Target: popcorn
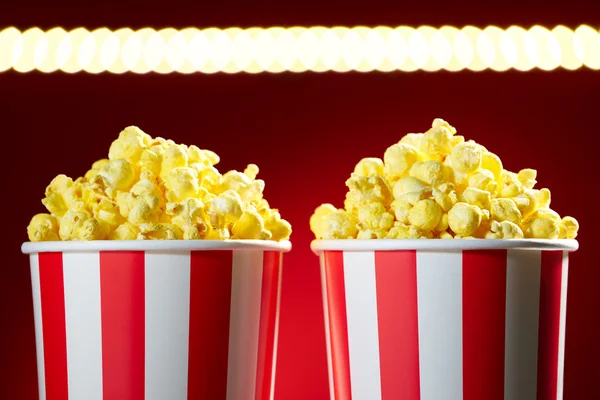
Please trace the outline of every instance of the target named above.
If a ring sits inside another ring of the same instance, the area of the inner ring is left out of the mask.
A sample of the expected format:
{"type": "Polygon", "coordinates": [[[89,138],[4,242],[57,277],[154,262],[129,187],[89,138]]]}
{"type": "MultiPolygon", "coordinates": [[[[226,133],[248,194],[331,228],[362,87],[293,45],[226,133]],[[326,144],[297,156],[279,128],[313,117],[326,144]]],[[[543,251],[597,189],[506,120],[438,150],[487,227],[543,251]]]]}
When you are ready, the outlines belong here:
{"type": "Polygon", "coordinates": [[[430,231],[436,227],[442,217],[442,209],[436,202],[430,199],[419,200],[410,211],[408,217],[410,224],[425,232],[430,231]]]}
{"type": "Polygon", "coordinates": [[[318,239],[347,239],[356,237],[358,233],[358,226],[359,221],[357,216],[342,209],[337,209],[330,204],[324,204],[317,208],[310,220],[310,224],[311,230],[318,239]]]}
{"type": "Polygon", "coordinates": [[[41,213],[34,216],[27,228],[29,240],[33,242],[44,241],[55,241],[59,240],[58,229],[59,225],[57,219],[49,214],[41,213]]]}
{"type": "Polygon", "coordinates": [[[501,198],[497,199],[492,199],[490,212],[491,211],[493,219],[500,222],[507,220],[517,224],[522,220],[522,216],[515,202],[512,199],[501,198]]]}
{"type": "Polygon", "coordinates": [[[476,232],[480,224],[481,224],[482,216],[481,210],[476,206],[458,201],[448,213],[448,224],[450,228],[456,234],[464,237],[469,236],[476,232]]]}
{"type": "Polygon", "coordinates": [[[345,209],[351,213],[356,214],[360,208],[370,203],[376,202],[381,203],[386,206],[390,204],[392,197],[389,185],[383,177],[379,175],[372,175],[367,177],[354,174],[352,174],[350,178],[345,182],[350,191],[346,194],[345,209]]]}
{"type": "Polygon", "coordinates": [[[536,189],[537,173],[536,169],[524,168],[517,173],[506,170],[498,156],[472,140],[467,140],[445,121],[438,118],[433,121],[431,128],[424,133],[409,133],[384,151],[383,159],[368,156],[358,162],[346,183],[348,189],[342,210],[330,204],[324,204],[316,209],[310,220],[310,227],[317,239],[427,239],[431,238],[450,239],[518,239],[522,238],[573,239],[577,237],[580,224],[572,217],[561,217],[550,208],[550,192],[547,188],[536,189]]]}
{"type": "Polygon", "coordinates": [[[358,210],[358,222],[357,226],[359,230],[359,236],[364,236],[370,238],[382,238],[386,236],[389,230],[394,225],[394,216],[386,210],[385,206],[381,203],[372,203],[358,210]]]}
{"type": "Polygon", "coordinates": [[[367,177],[371,175],[384,175],[384,164],[382,160],[378,158],[365,158],[360,160],[355,167],[354,172],[356,175],[363,176],[367,177]]]}
{"type": "Polygon", "coordinates": [[[393,145],[386,150],[384,154],[384,168],[385,178],[391,183],[396,181],[401,178],[406,176],[414,163],[423,159],[423,157],[415,147],[409,144],[401,143],[393,145]]]}
{"type": "Polygon", "coordinates": [[[450,165],[458,172],[467,174],[475,172],[481,167],[482,161],[482,152],[480,147],[473,141],[468,141],[470,142],[461,143],[454,147],[449,157],[450,165]]]}
{"type": "MultiPolygon", "coordinates": [[[[217,154],[193,145],[185,146],[159,137],[152,138],[137,127],[132,126],[124,129],[110,147],[107,158],[96,161],[83,177],[74,180],[64,175],[59,175],[47,186],[43,202],[50,214],[35,214],[27,229],[30,241],[81,240],[207,240],[239,239],[288,240],[292,231],[291,226],[263,197],[265,182],[257,177],[259,170],[255,164],[248,165],[243,172],[229,171],[222,175],[215,166],[221,160],[217,154]]],[[[382,160],[379,172],[383,173],[382,160]]],[[[349,235],[357,235],[355,230],[349,235]]]]}

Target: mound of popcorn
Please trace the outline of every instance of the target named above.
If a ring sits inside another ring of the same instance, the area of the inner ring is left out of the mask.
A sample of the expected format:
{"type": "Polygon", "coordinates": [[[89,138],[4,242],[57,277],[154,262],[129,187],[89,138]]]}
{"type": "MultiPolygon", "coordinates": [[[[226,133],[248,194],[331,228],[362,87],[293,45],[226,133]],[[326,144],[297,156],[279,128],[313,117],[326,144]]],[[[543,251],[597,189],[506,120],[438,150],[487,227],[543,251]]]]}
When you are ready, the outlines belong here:
{"type": "Polygon", "coordinates": [[[317,239],[509,239],[528,238],[551,239],[574,239],[580,226],[573,217],[562,217],[550,208],[550,192],[547,188],[535,189],[537,173],[534,169],[522,169],[517,173],[506,170],[498,156],[472,140],[467,140],[444,120],[437,118],[425,133],[409,133],[385,151],[383,158],[365,158],[359,161],[346,184],[348,188],[343,208],[339,209],[331,204],[323,204],[316,209],[310,220],[310,227],[317,239]]]}
{"type": "Polygon", "coordinates": [[[159,137],[153,138],[137,127],[131,126],[124,129],[110,147],[107,159],[96,161],[84,176],[74,180],[64,175],[56,176],[46,189],[42,202],[49,212],[35,215],[27,228],[29,241],[114,240],[140,240],[155,239],[178,240],[203,240],[250,239],[281,241],[290,238],[291,226],[263,197],[265,182],[256,178],[260,169],[252,163],[242,172],[233,170],[222,174],[214,167],[221,159],[214,152],[180,144],[159,137]]]}

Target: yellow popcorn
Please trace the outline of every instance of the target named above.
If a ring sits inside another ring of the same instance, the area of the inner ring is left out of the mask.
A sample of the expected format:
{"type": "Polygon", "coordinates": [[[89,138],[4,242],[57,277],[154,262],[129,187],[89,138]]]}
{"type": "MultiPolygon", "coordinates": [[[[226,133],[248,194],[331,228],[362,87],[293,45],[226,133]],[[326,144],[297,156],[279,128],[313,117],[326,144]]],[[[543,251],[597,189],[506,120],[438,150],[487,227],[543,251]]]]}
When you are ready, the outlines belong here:
{"type": "Polygon", "coordinates": [[[208,202],[206,205],[206,211],[210,218],[211,224],[220,239],[229,239],[231,235],[230,226],[238,220],[242,215],[244,211],[244,205],[240,196],[238,193],[232,190],[227,190],[208,202]]]}
{"type": "Polygon", "coordinates": [[[421,192],[432,188],[424,182],[416,177],[409,176],[399,180],[394,184],[393,189],[393,193],[394,199],[398,199],[402,198],[405,194],[410,193],[421,192]]]}
{"type": "Polygon", "coordinates": [[[518,179],[526,188],[531,189],[534,187],[537,182],[536,179],[537,175],[537,171],[532,169],[523,169],[518,172],[517,177],[518,179]]]}
{"type": "Polygon", "coordinates": [[[136,165],[139,163],[142,153],[146,146],[144,140],[147,135],[137,127],[131,126],[124,129],[119,135],[118,139],[113,142],[110,147],[108,157],[111,160],[125,160],[131,165],[136,165]]]}
{"type": "Polygon", "coordinates": [[[433,230],[439,223],[442,216],[442,209],[436,202],[430,199],[419,200],[410,211],[408,217],[410,224],[425,232],[433,230]]]}
{"type": "Polygon", "coordinates": [[[281,218],[280,213],[277,211],[270,210],[267,214],[271,214],[264,218],[265,229],[271,233],[271,239],[276,241],[288,239],[291,236],[292,228],[289,222],[281,218]]]}
{"type": "Polygon", "coordinates": [[[171,223],[180,228],[184,233],[184,239],[188,239],[197,240],[204,239],[210,234],[211,228],[210,219],[204,210],[204,203],[199,199],[193,198],[189,198],[179,203],[167,203],[166,208],[166,214],[171,216],[171,223]]]}
{"type": "Polygon", "coordinates": [[[162,159],[162,155],[159,154],[151,149],[152,150],[144,150],[141,155],[140,162],[140,167],[149,171],[153,174],[157,176],[160,174],[161,170],[162,159]]]}
{"type": "Polygon", "coordinates": [[[134,240],[138,239],[139,232],[140,232],[138,228],[134,225],[129,222],[126,222],[118,226],[115,230],[111,232],[109,240],[134,240]]]}
{"type": "Polygon", "coordinates": [[[547,188],[536,189],[537,171],[527,167],[515,173],[504,169],[501,159],[483,146],[458,134],[456,129],[442,119],[436,118],[426,133],[409,133],[384,151],[383,160],[371,157],[360,160],[347,182],[348,190],[344,203],[345,210],[357,217],[357,229],[352,228],[355,234],[349,237],[350,229],[339,235],[339,224],[328,225],[327,221],[334,212],[337,219],[351,218],[328,203],[316,209],[311,219],[311,229],[317,238],[400,239],[410,238],[475,239],[553,238],[570,239],[576,238],[579,228],[577,221],[571,217],[562,218],[550,208],[550,192],[547,188]],[[390,187],[392,198],[388,200],[390,187]],[[382,227],[380,221],[386,221],[382,227]]]}
{"type": "Polygon", "coordinates": [[[429,185],[436,186],[449,181],[452,172],[442,162],[434,160],[429,160],[422,162],[416,162],[411,168],[409,172],[410,176],[416,178],[429,185]]]}
{"type": "Polygon", "coordinates": [[[184,146],[180,145],[171,145],[166,149],[162,155],[162,160],[160,173],[160,177],[164,179],[168,176],[174,168],[180,168],[188,166],[188,161],[187,150],[184,146]]]}
{"type": "Polygon", "coordinates": [[[424,235],[417,227],[399,222],[396,222],[392,228],[389,231],[385,239],[419,239],[425,237],[424,235]]]}
{"type": "MultiPolygon", "coordinates": [[[[235,190],[245,202],[250,202],[258,200],[262,197],[265,185],[263,180],[251,178],[246,174],[235,171],[230,171],[222,176],[221,190],[235,190]]],[[[255,175],[258,174],[258,168],[256,167],[255,175]]]]}
{"type": "Polygon", "coordinates": [[[482,217],[481,211],[478,207],[458,201],[448,213],[448,223],[450,228],[455,234],[463,237],[470,236],[477,231],[481,223],[482,217]]]}
{"type": "Polygon", "coordinates": [[[263,220],[254,207],[250,206],[244,211],[239,219],[232,225],[232,233],[234,238],[243,239],[258,239],[267,240],[271,238],[271,233],[265,229],[263,220]]]}
{"type": "Polygon", "coordinates": [[[454,238],[449,232],[445,231],[439,234],[439,238],[442,239],[454,239],[454,238]]]}
{"type": "Polygon", "coordinates": [[[105,185],[109,188],[122,191],[128,191],[134,183],[136,178],[134,169],[130,163],[123,159],[114,159],[105,164],[99,171],[97,176],[102,178],[105,185]]]}
{"type": "Polygon", "coordinates": [[[84,176],[85,180],[90,181],[97,176],[99,170],[105,165],[109,162],[109,159],[102,159],[93,163],[92,167],[91,168],[84,176]]]}
{"type": "Polygon", "coordinates": [[[179,240],[183,239],[183,235],[181,230],[176,226],[172,224],[164,223],[146,223],[139,226],[140,232],[138,235],[138,240],[179,240]]]}
{"type": "Polygon", "coordinates": [[[358,162],[355,167],[354,172],[356,175],[363,176],[367,177],[373,175],[384,175],[384,164],[382,160],[378,158],[364,158],[358,162]]]}
{"type": "Polygon", "coordinates": [[[423,137],[423,133],[408,133],[400,139],[399,144],[405,144],[415,147],[413,148],[418,148],[423,137]]]}
{"type": "Polygon", "coordinates": [[[331,214],[337,210],[332,204],[323,204],[316,208],[309,221],[310,229],[318,238],[322,238],[326,235],[327,225],[327,217],[331,214]]]}
{"type": "Polygon", "coordinates": [[[567,239],[572,239],[576,238],[579,228],[579,224],[575,218],[568,216],[564,217],[559,225],[560,233],[559,237],[564,239],[569,238],[567,239]]]}
{"type": "Polygon", "coordinates": [[[440,206],[443,212],[448,212],[457,201],[458,200],[456,192],[453,189],[448,191],[441,186],[433,189],[432,193],[434,201],[440,206]]]}
{"type": "Polygon", "coordinates": [[[434,229],[434,231],[440,233],[440,235],[445,232],[449,228],[448,215],[447,213],[443,213],[438,223],[434,229]]]}
{"type": "Polygon", "coordinates": [[[484,169],[479,169],[468,177],[468,186],[474,188],[487,191],[491,193],[495,193],[498,187],[498,183],[495,181],[495,177],[491,170],[484,169]]]}
{"type": "Polygon", "coordinates": [[[457,145],[453,148],[451,153],[448,158],[449,158],[451,166],[457,171],[466,174],[474,172],[480,168],[482,163],[482,150],[474,141],[468,141],[457,145]]]}
{"type": "Polygon", "coordinates": [[[356,237],[358,230],[357,225],[359,221],[356,215],[350,213],[342,209],[337,209],[330,205],[324,205],[317,208],[313,214],[314,220],[311,216],[311,229],[318,239],[348,239],[356,237]]]}
{"type": "Polygon", "coordinates": [[[364,207],[363,207],[358,210],[358,222],[357,226],[359,230],[359,235],[379,238],[385,237],[388,231],[394,225],[394,216],[388,212],[383,204],[379,203],[372,203],[364,207]]]}
{"type": "MultiPolygon", "coordinates": [[[[221,158],[215,153],[209,150],[200,150],[196,145],[192,145],[187,148],[188,161],[190,164],[195,163],[199,163],[211,167],[219,163],[221,158]]],[[[258,167],[257,170],[258,173],[258,167]]]]}
{"type": "Polygon", "coordinates": [[[414,163],[423,159],[422,156],[416,148],[408,144],[399,143],[391,146],[385,151],[383,161],[384,159],[384,165],[385,177],[390,183],[396,181],[401,178],[406,176],[414,163]]]}
{"type": "Polygon", "coordinates": [[[490,209],[491,203],[491,194],[490,192],[472,187],[469,187],[463,192],[462,196],[465,202],[478,207],[482,209],[490,209]]]}
{"type": "Polygon", "coordinates": [[[167,190],[166,195],[167,202],[176,202],[191,198],[198,197],[199,187],[198,178],[196,170],[188,167],[178,167],[172,169],[167,176],[165,180],[165,186],[167,190]]]}
{"type": "Polygon", "coordinates": [[[412,208],[414,203],[409,202],[407,199],[401,198],[400,199],[394,200],[391,205],[391,208],[394,212],[396,219],[396,221],[404,223],[408,223],[408,217],[409,213],[412,208]]]}
{"type": "Polygon", "coordinates": [[[75,207],[67,211],[61,219],[60,222],[59,235],[61,240],[102,240],[106,238],[107,234],[105,227],[99,220],[91,216],[89,212],[84,207],[82,202],[75,207]]]}
{"type": "Polygon", "coordinates": [[[452,150],[454,144],[453,141],[453,136],[456,132],[455,128],[451,126],[444,120],[438,118],[433,121],[431,129],[424,133],[419,143],[418,150],[428,158],[428,159],[442,161],[452,150]]]}
{"type": "Polygon", "coordinates": [[[107,158],[96,161],[84,176],[74,180],[64,175],[57,175],[48,186],[42,202],[50,214],[38,214],[32,218],[27,229],[30,241],[83,240],[209,240],[237,239],[288,240],[292,231],[290,223],[283,219],[277,209],[272,209],[263,196],[265,181],[256,178],[259,170],[255,164],[249,164],[243,172],[229,171],[222,175],[214,166],[221,160],[217,154],[193,145],[187,146],[160,137],[152,138],[137,127],[131,126],[121,131],[117,139],[111,143],[107,158]]]}
{"type": "Polygon", "coordinates": [[[390,204],[392,196],[389,186],[385,179],[379,175],[374,175],[366,177],[353,174],[346,182],[346,186],[350,189],[346,196],[345,209],[351,213],[356,214],[360,208],[371,203],[378,202],[386,206],[390,204]]]}
{"type": "Polygon", "coordinates": [[[28,239],[33,242],[44,241],[55,241],[59,240],[58,229],[59,224],[55,217],[49,214],[40,213],[34,216],[27,227],[28,239]]]}
{"type": "Polygon", "coordinates": [[[493,219],[499,222],[505,221],[509,221],[514,223],[519,224],[522,218],[522,215],[514,201],[512,199],[500,198],[498,199],[493,199],[491,202],[491,207],[490,209],[493,219]]]}
{"type": "Polygon", "coordinates": [[[550,206],[551,199],[551,195],[550,191],[546,188],[544,188],[538,191],[534,191],[535,203],[536,201],[536,207],[541,208],[549,208],[550,206]]]}
{"type": "Polygon", "coordinates": [[[487,151],[482,154],[482,159],[481,168],[490,171],[493,175],[496,180],[499,180],[503,169],[503,165],[500,159],[496,154],[487,151]]]}
{"type": "Polygon", "coordinates": [[[524,235],[520,227],[516,224],[512,222],[508,221],[496,222],[498,221],[492,221],[490,231],[486,233],[485,238],[490,239],[520,239],[524,237],[524,235]]]}

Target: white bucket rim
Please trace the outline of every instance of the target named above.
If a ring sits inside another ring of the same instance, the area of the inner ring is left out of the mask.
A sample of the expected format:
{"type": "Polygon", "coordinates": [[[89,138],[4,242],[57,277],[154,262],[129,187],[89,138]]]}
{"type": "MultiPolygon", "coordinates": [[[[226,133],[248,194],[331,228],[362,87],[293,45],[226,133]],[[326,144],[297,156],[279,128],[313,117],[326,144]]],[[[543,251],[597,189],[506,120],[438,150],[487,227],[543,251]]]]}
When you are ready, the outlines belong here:
{"type": "Polygon", "coordinates": [[[133,240],[129,241],[107,240],[98,240],[96,241],[58,241],[36,242],[24,242],[21,248],[22,253],[27,254],[32,254],[50,252],[85,252],[108,251],[149,251],[172,252],[184,251],[235,250],[271,251],[290,252],[292,243],[288,240],[279,241],[263,240],[133,240]]]}
{"type": "Polygon", "coordinates": [[[341,251],[350,252],[373,251],[414,250],[429,251],[450,251],[473,250],[551,250],[576,251],[579,247],[578,241],[573,239],[458,239],[340,239],[336,240],[312,240],[310,247],[317,256],[324,251],[341,251]]]}

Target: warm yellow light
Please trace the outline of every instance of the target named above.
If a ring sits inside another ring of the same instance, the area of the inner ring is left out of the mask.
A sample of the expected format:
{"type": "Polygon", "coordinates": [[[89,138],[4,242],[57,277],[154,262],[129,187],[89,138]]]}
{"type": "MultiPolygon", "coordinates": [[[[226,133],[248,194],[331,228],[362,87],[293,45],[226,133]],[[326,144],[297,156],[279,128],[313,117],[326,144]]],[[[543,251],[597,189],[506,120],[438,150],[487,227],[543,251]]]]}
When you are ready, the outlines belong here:
{"type": "Polygon", "coordinates": [[[181,30],[170,28],[157,31],[149,27],[135,31],[127,28],[111,31],[105,28],[89,31],[81,27],[68,32],[60,27],[45,31],[35,28],[22,32],[14,28],[0,30],[0,72],[12,69],[19,72],[39,71],[48,73],[58,70],[70,73],[84,71],[90,73],[110,72],[159,73],[217,73],[304,72],[393,71],[486,70],[505,71],[511,69],[526,71],[536,68],[549,71],[559,68],[574,70],[584,66],[591,69],[600,69],[600,33],[596,27],[582,25],[573,30],[561,25],[550,29],[536,25],[529,29],[513,26],[503,29],[493,26],[481,28],[470,26],[459,28],[448,26],[437,28],[428,26],[414,27],[403,26],[395,27],[293,27],[205,29],[189,28],[181,30]]]}

